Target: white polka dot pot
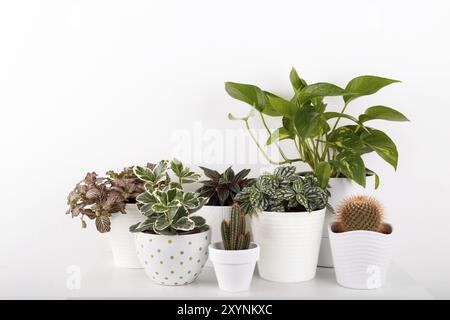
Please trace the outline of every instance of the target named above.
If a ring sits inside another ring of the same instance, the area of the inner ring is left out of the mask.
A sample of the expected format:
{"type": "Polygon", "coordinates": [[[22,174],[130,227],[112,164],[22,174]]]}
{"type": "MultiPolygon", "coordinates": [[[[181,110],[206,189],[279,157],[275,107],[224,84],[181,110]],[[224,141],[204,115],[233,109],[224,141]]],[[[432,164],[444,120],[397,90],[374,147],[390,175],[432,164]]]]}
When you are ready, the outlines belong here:
{"type": "Polygon", "coordinates": [[[191,283],[198,277],[204,266],[208,258],[208,249],[211,239],[211,232],[209,229],[203,232],[192,234],[171,236],[143,233],[137,233],[135,237],[135,241],[138,258],[144,269],[147,276],[157,284],[173,286],[184,285],[191,283]]]}

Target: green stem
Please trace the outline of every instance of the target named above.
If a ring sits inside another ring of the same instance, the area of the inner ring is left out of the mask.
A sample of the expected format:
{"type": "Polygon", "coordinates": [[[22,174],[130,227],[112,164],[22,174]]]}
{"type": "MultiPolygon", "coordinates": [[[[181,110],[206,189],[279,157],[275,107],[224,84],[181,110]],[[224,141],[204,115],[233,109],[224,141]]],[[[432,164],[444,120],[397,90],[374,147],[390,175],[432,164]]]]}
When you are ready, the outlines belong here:
{"type": "MultiPolygon", "coordinates": [[[[267,124],[263,115],[262,112],[259,111],[260,116],[263,124],[269,135],[270,137],[272,133],[271,133],[270,129],[267,124]]],[[[281,155],[284,160],[288,160],[287,156],[285,154],[279,145],[276,141],[274,142],[279,151],[281,155]]]]}
{"type": "MultiPolygon", "coordinates": [[[[341,116],[339,116],[336,120],[336,121],[331,131],[334,131],[336,128],[341,118],[341,116]]],[[[348,103],[346,102],[343,107],[340,113],[343,114],[345,111],[347,107],[348,103]]]]}

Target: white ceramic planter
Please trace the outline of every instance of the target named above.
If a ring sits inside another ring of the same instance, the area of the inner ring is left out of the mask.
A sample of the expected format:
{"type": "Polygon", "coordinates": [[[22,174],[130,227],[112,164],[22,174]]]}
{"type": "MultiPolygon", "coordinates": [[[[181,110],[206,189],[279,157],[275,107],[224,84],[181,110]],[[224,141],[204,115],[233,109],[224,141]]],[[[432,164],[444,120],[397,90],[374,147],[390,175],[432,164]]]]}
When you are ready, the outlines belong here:
{"type": "Polygon", "coordinates": [[[134,224],[140,222],[144,219],[142,215],[135,204],[126,204],[126,214],[117,213],[111,216],[111,230],[109,233],[109,237],[113,255],[115,266],[123,268],[142,268],[140,263],[137,258],[136,253],[133,234],[129,232],[129,227],[134,224]]]}
{"type": "MultiPolygon", "coordinates": [[[[331,197],[329,199],[329,203],[336,211],[341,202],[347,197],[358,194],[375,195],[375,176],[368,176],[366,182],[366,189],[351,180],[346,178],[332,178],[329,180],[331,197]]],[[[333,263],[329,238],[327,229],[329,225],[335,221],[335,215],[327,210],[325,220],[323,232],[323,238],[321,242],[320,254],[319,255],[318,266],[323,267],[333,267],[333,263]]]]}
{"type": "Polygon", "coordinates": [[[325,208],[311,213],[305,212],[292,213],[274,212],[263,212],[251,218],[252,229],[254,241],[260,245],[260,258],[258,262],[258,268],[260,276],[264,279],[279,282],[299,282],[311,280],[315,277],[322,233],[325,214],[325,208]]]}
{"type": "Polygon", "coordinates": [[[256,263],[259,257],[260,251],[259,247],[256,243],[251,243],[249,249],[245,250],[224,250],[223,243],[221,242],[217,242],[209,245],[209,255],[214,267],[219,286],[221,290],[232,292],[239,292],[249,290],[256,263]]]}
{"type": "MultiPolygon", "coordinates": [[[[221,231],[221,225],[223,220],[230,220],[231,214],[231,206],[204,206],[195,214],[205,218],[206,222],[210,227],[211,233],[211,243],[222,242],[221,231]]],[[[250,230],[250,220],[248,216],[246,218],[247,230],[250,230]]],[[[209,259],[206,264],[207,267],[212,267],[212,263],[209,259]]]]}
{"type": "Polygon", "coordinates": [[[210,243],[210,237],[211,233],[209,229],[202,232],[193,234],[169,236],[145,233],[136,233],[135,237],[135,241],[138,257],[148,277],[158,284],[174,286],[189,284],[197,278],[208,258],[208,247],[210,243]]]}
{"type": "Polygon", "coordinates": [[[331,246],[337,282],[342,286],[354,289],[376,289],[381,287],[385,284],[387,271],[389,266],[392,253],[392,231],[390,234],[368,231],[355,231],[336,233],[332,231],[334,225],[329,225],[328,230],[331,246]]]}

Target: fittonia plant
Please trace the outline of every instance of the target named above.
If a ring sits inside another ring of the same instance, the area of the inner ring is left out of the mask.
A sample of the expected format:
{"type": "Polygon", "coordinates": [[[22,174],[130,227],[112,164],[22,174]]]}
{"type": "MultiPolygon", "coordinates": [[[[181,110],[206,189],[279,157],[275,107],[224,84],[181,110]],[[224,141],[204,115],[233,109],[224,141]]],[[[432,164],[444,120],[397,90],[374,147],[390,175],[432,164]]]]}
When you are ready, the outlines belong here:
{"type": "Polygon", "coordinates": [[[172,235],[189,232],[195,232],[206,225],[205,219],[199,216],[192,215],[199,210],[208,200],[208,198],[199,196],[193,192],[188,192],[183,189],[184,184],[196,182],[200,179],[200,175],[192,171],[176,159],[170,161],[164,160],[158,163],[153,169],[142,167],[134,167],[134,174],[144,182],[145,191],[136,198],[140,212],[146,217],[145,221],[129,227],[131,232],[147,232],[165,235],[172,235]],[[168,173],[169,168],[177,178],[177,182],[171,180],[168,173]]]}

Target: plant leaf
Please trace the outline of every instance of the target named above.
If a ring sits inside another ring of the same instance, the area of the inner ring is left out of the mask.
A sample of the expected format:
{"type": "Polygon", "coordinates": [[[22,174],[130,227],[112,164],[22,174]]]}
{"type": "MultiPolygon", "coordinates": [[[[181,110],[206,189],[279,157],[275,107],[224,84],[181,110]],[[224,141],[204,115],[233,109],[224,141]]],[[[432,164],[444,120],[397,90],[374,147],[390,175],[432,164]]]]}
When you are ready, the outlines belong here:
{"type": "Polygon", "coordinates": [[[337,155],[336,160],[331,160],[330,163],[341,173],[348,178],[353,180],[361,186],[365,187],[366,183],[366,171],[364,163],[361,156],[351,151],[346,150],[342,152],[337,155]]]}
{"type": "Polygon", "coordinates": [[[267,102],[266,96],[260,88],[256,86],[248,84],[229,82],[225,82],[225,88],[226,92],[232,97],[236,99],[244,102],[254,107],[258,110],[262,112],[266,106],[267,102]]]}
{"type": "Polygon", "coordinates": [[[190,216],[192,217],[188,217],[195,223],[195,227],[201,227],[205,225],[206,225],[206,221],[203,217],[199,216],[190,216]]]}
{"type": "Polygon", "coordinates": [[[174,223],[172,225],[173,228],[180,231],[189,231],[194,229],[195,227],[195,223],[189,218],[185,216],[179,219],[174,223]]]}
{"type": "Polygon", "coordinates": [[[353,79],[347,84],[346,89],[349,93],[344,96],[344,101],[347,103],[359,97],[374,94],[382,88],[386,86],[401,81],[391,79],[374,76],[368,75],[360,76],[353,79]]]}
{"type": "Polygon", "coordinates": [[[266,143],[266,145],[269,145],[273,143],[274,142],[281,141],[287,139],[294,139],[295,136],[290,132],[288,131],[283,127],[277,129],[271,134],[266,143]]]}
{"type": "Polygon", "coordinates": [[[169,227],[170,226],[170,222],[165,215],[163,215],[157,219],[154,225],[154,229],[158,230],[156,231],[161,231],[169,227]]]}
{"type": "Polygon", "coordinates": [[[291,119],[293,118],[298,110],[297,106],[293,103],[282,98],[273,96],[268,96],[268,100],[273,109],[276,110],[278,114],[291,119]]]}
{"type": "Polygon", "coordinates": [[[110,218],[106,216],[100,216],[95,219],[95,223],[97,230],[101,233],[105,233],[110,231],[111,229],[111,225],[110,218]]]}
{"type": "Polygon", "coordinates": [[[294,90],[300,90],[307,86],[307,84],[304,80],[300,78],[295,68],[292,68],[290,74],[290,81],[294,90]]]}
{"type": "Polygon", "coordinates": [[[369,107],[363,114],[359,116],[359,122],[363,122],[376,119],[392,121],[410,121],[403,114],[396,110],[389,107],[383,106],[372,106],[374,107],[369,107]]]}
{"type": "Polygon", "coordinates": [[[387,162],[392,165],[395,169],[397,168],[398,158],[398,152],[395,143],[382,131],[370,128],[370,133],[364,132],[361,134],[361,138],[364,143],[371,148],[381,157],[387,162]]]}
{"type": "Polygon", "coordinates": [[[329,130],[329,126],[326,120],[321,113],[317,112],[312,106],[305,106],[296,114],[295,121],[295,127],[299,136],[303,140],[312,137],[318,136],[321,132],[325,132],[329,130]]]}
{"type": "Polygon", "coordinates": [[[329,179],[331,175],[332,170],[331,165],[327,162],[323,161],[318,164],[318,165],[315,171],[315,174],[319,181],[320,187],[324,189],[326,189],[328,186],[329,179]]]}

